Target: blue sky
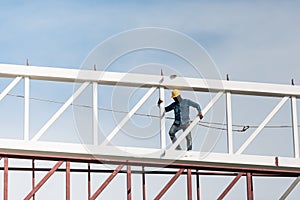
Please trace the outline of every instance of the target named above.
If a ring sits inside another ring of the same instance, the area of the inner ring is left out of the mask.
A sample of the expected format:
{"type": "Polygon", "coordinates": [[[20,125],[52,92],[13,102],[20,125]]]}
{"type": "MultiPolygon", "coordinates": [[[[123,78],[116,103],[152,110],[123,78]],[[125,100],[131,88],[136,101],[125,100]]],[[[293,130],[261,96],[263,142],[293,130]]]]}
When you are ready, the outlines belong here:
{"type": "Polygon", "coordinates": [[[299,48],[299,42],[297,38],[299,31],[297,24],[299,17],[297,13],[297,1],[276,2],[270,1],[259,2],[236,1],[226,2],[220,1],[204,2],[193,1],[183,2],[177,1],[171,3],[167,1],[153,3],[141,1],[120,2],[116,1],[110,2],[84,1],[16,1],[12,3],[2,0],[1,5],[1,62],[16,63],[23,64],[28,57],[32,64],[65,67],[79,67],[82,61],[93,47],[110,36],[129,29],[144,27],[161,27],[175,29],[192,37],[205,47],[216,62],[220,69],[222,75],[229,73],[233,79],[287,83],[292,76],[298,75],[296,68],[297,52],[299,48]],[[281,78],[266,74],[273,69],[280,71],[281,78]],[[294,70],[281,70],[287,67],[294,70]]]}
{"type": "MultiPolygon", "coordinates": [[[[0,5],[0,63],[24,64],[28,57],[31,65],[47,66],[79,69],[84,60],[93,48],[111,36],[130,29],[148,27],[158,27],[172,29],[183,33],[194,39],[204,47],[217,65],[221,77],[225,79],[226,73],[230,75],[231,80],[277,83],[290,84],[291,77],[295,79],[296,84],[300,82],[299,54],[300,50],[300,26],[299,1],[211,1],[95,1],[86,1],[82,0],[72,1],[17,1],[1,0],[0,5]]],[[[239,123],[247,121],[249,117],[245,113],[254,118],[253,124],[258,124],[265,115],[256,118],[257,114],[251,111],[256,107],[258,101],[251,101],[251,98],[240,110],[234,120],[239,123]]],[[[66,99],[71,93],[72,87],[64,86],[68,93],[57,95],[55,84],[49,87],[51,92],[42,94],[40,87],[32,85],[33,95],[39,95],[46,98],[66,99]]],[[[276,198],[279,194],[263,194],[262,190],[258,195],[261,198],[276,198]]],[[[260,107],[268,108],[265,113],[275,105],[271,100],[271,104],[261,102],[260,107]]],[[[66,115],[64,118],[69,126],[73,125],[66,115]]],[[[291,195],[291,200],[299,193],[299,189],[291,195]]],[[[17,101],[9,99],[4,102],[3,108],[10,104],[8,100],[17,101]]],[[[284,184],[286,188],[292,180],[285,180],[284,184]]],[[[275,122],[286,122],[286,119],[275,119],[275,122]]],[[[32,124],[32,130],[38,129],[39,125],[32,124]]],[[[282,193],[285,189],[278,186],[278,193],[282,193]]],[[[50,116],[50,112],[44,117],[45,121],[50,116]]],[[[125,62],[131,60],[121,59],[119,63],[125,62]]],[[[16,88],[15,93],[20,92],[22,88],[16,88]]],[[[63,121],[59,121],[57,126],[66,123],[63,121]]],[[[149,62],[149,58],[139,60],[149,62]]],[[[52,105],[54,111],[59,107],[52,105]]],[[[40,108],[39,103],[32,104],[40,108]]],[[[17,112],[19,107],[15,107],[14,112],[17,112]]],[[[33,108],[32,113],[39,110],[33,108]]],[[[215,197],[207,195],[207,199],[215,197]]],[[[237,187],[242,190],[242,184],[237,187]]],[[[43,121],[42,117],[36,121],[43,121]]],[[[223,180],[224,184],[229,183],[223,180]]],[[[5,87],[0,84],[1,88],[5,87]]]]}

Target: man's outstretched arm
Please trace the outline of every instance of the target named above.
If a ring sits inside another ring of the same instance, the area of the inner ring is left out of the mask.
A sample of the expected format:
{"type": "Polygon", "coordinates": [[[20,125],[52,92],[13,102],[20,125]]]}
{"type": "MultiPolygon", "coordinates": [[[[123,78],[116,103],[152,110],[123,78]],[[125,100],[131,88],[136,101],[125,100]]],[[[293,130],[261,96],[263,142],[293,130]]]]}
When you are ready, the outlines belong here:
{"type": "MultiPolygon", "coordinates": [[[[165,107],[165,112],[168,112],[174,109],[175,106],[174,103],[170,104],[169,106],[165,107]]],[[[157,103],[158,106],[163,102],[160,98],[157,103]]]]}
{"type": "Polygon", "coordinates": [[[191,106],[197,109],[198,111],[198,115],[201,120],[203,117],[204,117],[202,113],[201,108],[199,104],[191,100],[188,100],[189,107],[190,106],[191,106]]]}

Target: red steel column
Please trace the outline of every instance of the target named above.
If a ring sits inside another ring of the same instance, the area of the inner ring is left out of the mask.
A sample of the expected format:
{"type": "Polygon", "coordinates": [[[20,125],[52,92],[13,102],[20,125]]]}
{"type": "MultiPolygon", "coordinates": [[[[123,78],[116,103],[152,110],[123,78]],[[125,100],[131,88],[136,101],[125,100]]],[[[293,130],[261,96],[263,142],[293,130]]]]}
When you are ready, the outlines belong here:
{"type": "Polygon", "coordinates": [[[91,200],[95,200],[99,195],[106,187],[113,179],[123,167],[125,165],[119,165],[106,180],[98,189],[90,199],[91,200]]]}
{"type": "Polygon", "coordinates": [[[241,177],[243,174],[243,172],[240,172],[233,180],[227,187],[224,191],[218,198],[218,200],[222,200],[228,193],[233,187],[241,177]]]}
{"type": "Polygon", "coordinates": [[[90,167],[90,163],[88,163],[88,200],[90,200],[91,196],[91,178],[90,167]]]}
{"type": "Polygon", "coordinates": [[[143,200],[146,200],[146,188],[145,177],[144,166],[142,166],[142,186],[143,196],[143,200]]]}
{"type": "Polygon", "coordinates": [[[68,161],[66,161],[66,200],[70,200],[70,162],[68,161]]]}
{"type": "Polygon", "coordinates": [[[252,175],[251,173],[247,173],[247,198],[248,200],[252,200],[254,199],[253,192],[253,186],[252,175]]]}
{"type": "Polygon", "coordinates": [[[183,168],[179,170],[173,177],[166,185],[161,191],[154,199],[157,200],[161,199],[161,198],[172,185],[183,172],[184,170],[184,168],[183,168]]]}
{"type": "Polygon", "coordinates": [[[188,200],[192,200],[192,182],[191,173],[191,169],[187,169],[187,198],[188,200]]]}
{"type": "Polygon", "coordinates": [[[55,165],[46,175],[34,188],[24,199],[25,200],[29,200],[41,187],[54,173],[58,168],[62,165],[63,161],[58,161],[55,165]]]}
{"type": "Polygon", "coordinates": [[[197,200],[200,200],[200,180],[198,172],[198,170],[196,170],[196,177],[197,191],[197,200]]]}
{"type": "Polygon", "coordinates": [[[4,200],[8,200],[8,157],[4,157],[4,200]]]}
{"type": "MultiPolygon", "coordinates": [[[[35,161],[36,160],[32,159],[32,190],[35,186],[35,161]]],[[[32,200],[35,200],[35,193],[32,197],[32,200]]]]}
{"type": "Polygon", "coordinates": [[[131,187],[131,166],[127,165],[127,200],[131,200],[132,198],[132,194],[131,190],[132,192],[131,187]]]}

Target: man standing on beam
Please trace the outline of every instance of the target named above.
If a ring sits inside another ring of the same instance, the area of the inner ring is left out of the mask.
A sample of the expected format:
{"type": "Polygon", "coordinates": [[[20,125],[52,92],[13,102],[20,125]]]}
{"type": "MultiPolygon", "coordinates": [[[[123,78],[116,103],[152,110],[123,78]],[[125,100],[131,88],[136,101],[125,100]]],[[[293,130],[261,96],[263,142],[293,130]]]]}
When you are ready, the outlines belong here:
{"type": "MultiPolygon", "coordinates": [[[[172,91],[172,95],[171,98],[173,98],[174,102],[165,108],[165,112],[170,112],[168,111],[174,110],[175,119],[169,131],[169,135],[172,142],[175,143],[176,139],[177,139],[175,134],[180,130],[181,130],[185,131],[186,129],[190,124],[191,123],[189,115],[189,110],[190,106],[191,106],[197,109],[199,118],[202,119],[203,115],[201,111],[201,108],[199,104],[189,99],[184,99],[182,98],[179,90],[175,89],[172,91]]],[[[186,136],[187,146],[187,151],[193,150],[192,149],[192,141],[191,132],[186,136]]],[[[182,149],[180,145],[179,144],[176,148],[177,150],[181,150],[182,149]]],[[[158,105],[159,105],[163,102],[160,98],[158,101],[158,105]]]]}

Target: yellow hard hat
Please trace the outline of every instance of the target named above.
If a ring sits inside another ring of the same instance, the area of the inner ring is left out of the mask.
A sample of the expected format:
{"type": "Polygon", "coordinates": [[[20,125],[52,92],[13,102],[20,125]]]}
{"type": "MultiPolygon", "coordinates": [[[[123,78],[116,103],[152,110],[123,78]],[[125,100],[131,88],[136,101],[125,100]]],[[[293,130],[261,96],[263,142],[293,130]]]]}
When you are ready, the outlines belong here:
{"type": "Polygon", "coordinates": [[[178,97],[180,95],[180,91],[176,89],[175,88],[172,92],[172,98],[178,97]]]}

